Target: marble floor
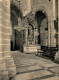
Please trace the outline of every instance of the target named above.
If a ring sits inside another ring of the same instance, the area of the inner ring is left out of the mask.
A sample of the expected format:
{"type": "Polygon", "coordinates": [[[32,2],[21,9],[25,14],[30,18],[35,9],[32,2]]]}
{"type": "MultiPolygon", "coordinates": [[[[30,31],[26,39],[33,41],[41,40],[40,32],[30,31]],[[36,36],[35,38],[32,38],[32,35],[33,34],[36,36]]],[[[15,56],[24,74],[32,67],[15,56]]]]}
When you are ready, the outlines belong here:
{"type": "Polygon", "coordinates": [[[55,63],[49,59],[44,58],[36,56],[35,56],[34,52],[33,54],[25,54],[18,51],[14,52],[11,52],[12,55],[14,59],[16,66],[17,75],[11,80],[59,80],[59,64],[55,63]]]}

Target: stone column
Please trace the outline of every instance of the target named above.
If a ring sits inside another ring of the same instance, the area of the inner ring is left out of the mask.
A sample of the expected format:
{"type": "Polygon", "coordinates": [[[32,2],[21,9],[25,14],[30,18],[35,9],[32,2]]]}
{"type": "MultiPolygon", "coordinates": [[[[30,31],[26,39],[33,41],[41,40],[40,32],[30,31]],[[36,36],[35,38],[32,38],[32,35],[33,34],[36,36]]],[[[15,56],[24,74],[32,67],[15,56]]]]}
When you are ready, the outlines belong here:
{"type": "Polygon", "coordinates": [[[53,13],[52,17],[53,15],[53,20],[57,19],[56,18],[56,5],[55,1],[57,0],[53,0],[53,13]]]}
{"type": "Polygon", "coordinates": [[[36,33],[36,29],[34,27],[34,44],[35,46],[35,42],[36,38],[35,40],[36,33]]]}
{"type": "Polygon", "coordinates": [[[53,19],[49,21],[48,24],[48,46],[51,47],[55,47],[56,46],[54,40],[55,42],[54,37],[54,30],[55,32],[54,27],[54,23],[53,19]]]}
{"type": "Polygon", "coordinates": [[[59,62],[59,0],[58,1],[58,52],[56,52],[55,60],[58,60],[59,62]]]}
{"type": "Polygon", "coordinates": [[[54,22],[52,20],[50,24],[51,24],[50,28],[51,27],[50,31],[51,37],[50,35],[51,42],[51,46],[49,47],[54,47],[54,22]]]}
{"type": "MultiPolygon", "coordinates": [[[[0,80],[9,80],[9,77],[8,77],[8,70],[7,70],[6,63],[4,59],[4,40],[3,39],[5,36],[4,36],[4,27],[6,26],[4,25],[5,21],[4,21],[5,19],[4,19],[5,16],[4,16],[4,14],[3,14],[3,3],[4,1],[1,0],[0,2],[0,80]],[[3,16],[4,16],[4,17],[3,16]]],[[[4,11],[5,11],[5,10],[4,11]]]]}
{"type": "Polygon", "coordinates": [[[59,57],[59,0],[58,1],[58,59],[59,57]]]}
{"type": "MultiPolygon", "coordinates": [[[[53,0],[53,20],[56,20],[56,0],[53,0]]],[[[54,47],[56,47],[56,43],[55,34],[56,33],[55,29],[53,30],[54,34],[54,47]]],[[[53,24],[54,26],[54,21],[53,24]]]]}
{"type": "Polygon", "coordinates": [[[25,33],[26,31],[25,35],[26,33],[25,37],[26,35],[25,39],[26,45],[28,41],[28,28],[26,28],[25,33]]]}
{"type": "Polygon", "coordinates": [[[54,38],[55,34],[54,25],[54,21],[56,18],[55,10],[56,12],[55,7],[55,0],[52,0],[53,4],[52,5],[52,9],[53,11],[51,16],[50,17],[50,21],[49,19],[50,22],[48,24],[48,46],[51,47],[56,47],[55,40],[55,36],[54,38]],[[50,27],[49,28],[49,26],[50,26],[50,27]],[[49,36],[49,34],[50,34],[50,35],[49,36]]]}
{"type": "Polygon", "coordinates": [[[51,24],[52,23],[48,22],[48,47],[50,47],[51,46],[50,42],[51,32],[51,28],[50,30],[51,26],[51,24]]]}
{"type": "Polygon", "coordinates": [[[55,40],[55,36],[54,38],[55,34],[54,25],[54,20],[56,19],[55,10],[55,0],[53,0],[53,7],[52,5],[53,12],[51,16],[50,15],[50,19],[48,23],[48,46],[51,47],[56,47],[55,40]]]}
{"type": "MultiPolygon", "coordinates": [[[[11,39],[10,36],[11,36],[11,26],[10,26],[10,0],[4,0],[4,1],[1,1],[3,3],[1,4],[2,6],[1,6],[1,9],[2,9],[2,15],[1,15],[2,19],[1,20],[3,21],[1,23],[2,24],[1,28],[3,29],[1,30],[2,31],[1,33],[3,34],[1,34],[2,40],[1,41],[3,43],[3,47],[1,46],[1,50],[3,50],[3,58],[6,64],[6,67],[8,72],[8,75],[9,77],[12,77],[16,75],[16,69],[13,58],[11,57],[11,54],[10,54],[11,52],[10,52],[10,40],[11,39]]],[[[6,78],[5,80],[7,80],[6,78]]],[[[4,65],[5,65],[5,64],[4,65]]],[[[3,77],[4,78],[4,77],[3,77]]],[[[3,80],[4,80],[4,79],[3,80]]],[[[9,79],[8,80],[9,80],[9,79]]]]}
{"type": "Polygon", "coordinates": [[[36,28],[35,38],[35,42],[37,43],[34,44],[38,44],[38,29],[36,28]]]}

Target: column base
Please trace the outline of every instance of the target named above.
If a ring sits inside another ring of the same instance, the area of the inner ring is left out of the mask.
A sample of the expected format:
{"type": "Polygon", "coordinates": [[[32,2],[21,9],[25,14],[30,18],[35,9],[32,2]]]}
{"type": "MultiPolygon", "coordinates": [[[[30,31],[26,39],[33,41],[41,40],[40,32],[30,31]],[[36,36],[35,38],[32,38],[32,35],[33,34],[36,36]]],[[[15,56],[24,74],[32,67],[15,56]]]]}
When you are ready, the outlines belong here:
{"type": "Polygon", "coordinates": [[[0,60],[0,80],[9,80],[8,73],[6,65],[6,62],[4,60],[0,60]]]}
{"type": "Polygon", "coordinates": [[[56,52],[55,59],[57,61],[59,61],[59,52],[56,52]]]}
{"type": "Polygon", "coordinates": [[[12,57],[9,57],[5,59],[8,72],[9,77],[11,78],[15,76],[16,74],[16,67],[14,63],[14,61],[12,57]]]}

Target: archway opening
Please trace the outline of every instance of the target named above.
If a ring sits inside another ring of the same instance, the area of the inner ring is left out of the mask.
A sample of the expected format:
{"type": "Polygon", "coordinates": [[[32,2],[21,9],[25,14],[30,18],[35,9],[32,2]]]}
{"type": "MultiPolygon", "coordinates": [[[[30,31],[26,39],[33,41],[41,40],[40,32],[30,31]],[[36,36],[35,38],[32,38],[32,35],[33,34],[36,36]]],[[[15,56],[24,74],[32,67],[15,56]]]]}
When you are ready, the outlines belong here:
{"type": "Polygon", "coordinates": [[[37,11],[35,15],[36,17],[38,30],[38,43],[41,47],[45,47],[49,44],[47,43],[48,41],[47,42],[48,38],[48,23],[47,25],[48,22],[47,17],[45,11],[37,11]]]}
{"type": "Polygon", "coordinates": [[[21,11],[16,7],[18,6],[14,6],[12,3],[11,5],[11,25],[12,29],[11,40],[11,51],[21,50],[20,49],[20,48],[22,44],[20,44],[20,42],[23,43],[21,40],[20,36],[22,36],[21,33],[22,35],[22,31],[20,29],[20,25],[22,17],[21,11]],[[19,28],[19,29],[18,30],[18,28],[19,28]]]}
{"type": "Polygon", "coordinates": [[[16,37],[16,29],[15,31],[14,26],[17,26],[18,25],[18,21],[16,16],[11,12],[11,21],[12,29],[11,42],[11,51],[17,50],[16,37]]]}

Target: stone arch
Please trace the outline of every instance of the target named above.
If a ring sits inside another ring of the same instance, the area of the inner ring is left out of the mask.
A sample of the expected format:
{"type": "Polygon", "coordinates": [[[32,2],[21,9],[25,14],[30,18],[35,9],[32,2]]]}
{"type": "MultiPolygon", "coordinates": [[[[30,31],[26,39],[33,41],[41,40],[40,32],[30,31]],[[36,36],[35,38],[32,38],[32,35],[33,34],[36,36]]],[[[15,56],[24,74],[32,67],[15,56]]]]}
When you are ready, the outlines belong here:
{"type": "Polygon", "coordinates": [[[23,14],[21,8],[20,10],[20,6],[18,9],[17,5],[16,5],[12,3],[11,4],[11,12],[13,12],[15,14],[17,10],[17,16],[22,18],[23,14]]]}
{"type": "Polygon", "coordinates": [[[38,10],[38,8],[37,7],[35,13],[34,13],[35,15],[37,11],[44,11],[45,15],[47,18],[48,21],[49,19],[49,17],[47,8],[45,8],[45,7],[40,5],[38,10]]]}
{"type": "Polygon", "coordinates": [[[48,34],[47,36],[48,30],[48,14],[45,8],[43,7],[39,7],[39,9],[37,9],[35,15],[37,22],[38,25],[37,26],[39,35],[38,36],[38,44],[40,44],[42,46],[48,46],[47,40],[48,34]],[[43,36],[43,34],[45,36],[45,40],[43,36]]]}
{"type": "Polygon", "coordinates": [[[18,8],[18,9],[21,13],[23,16],[23,13],[18,2],[15,0],[9,0],[11,1],[10,4],[18,8]]]}

